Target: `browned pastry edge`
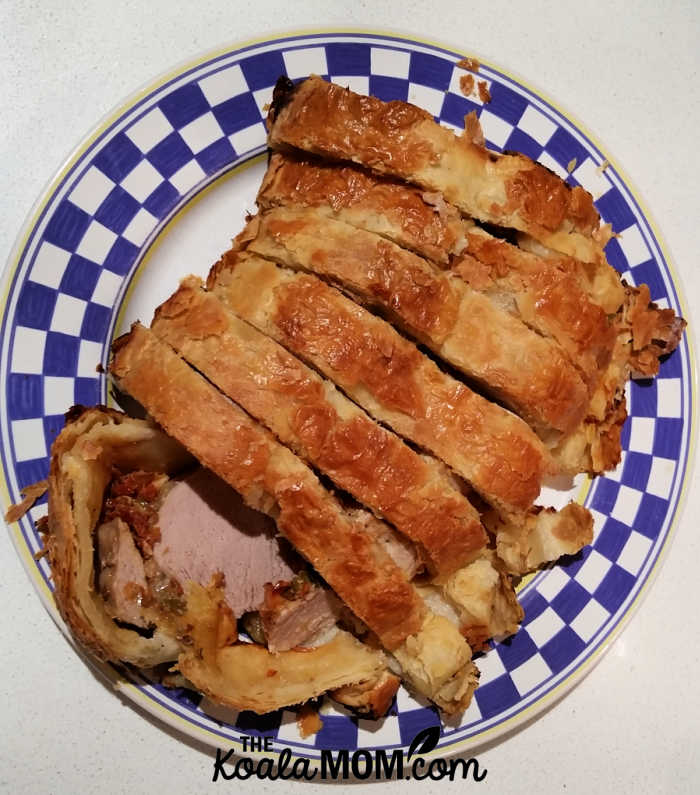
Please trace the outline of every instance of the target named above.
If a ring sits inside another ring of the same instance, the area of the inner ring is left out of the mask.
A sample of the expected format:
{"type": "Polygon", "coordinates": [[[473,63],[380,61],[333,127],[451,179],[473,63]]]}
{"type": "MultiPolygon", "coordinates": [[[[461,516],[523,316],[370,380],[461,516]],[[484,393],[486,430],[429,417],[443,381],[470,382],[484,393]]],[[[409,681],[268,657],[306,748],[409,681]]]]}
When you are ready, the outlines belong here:
{"type": "Polygon", "coordinates": [[[129,662],[140,667],[176,662],[195,687],[218,703],[262,713],[310,699],[330,689],[339,689],[339,699],[344,697],[344,688],[350,688],[352,708],[378,715],[389,706],[386,695],[396,678],[386,670],[386,658],[380,650],[361,643],[340,629],[330,641],[313,648],[273,654],[257,644],[236,643],[235,623],[217,584],[205,589],[190,582],[186,615],[166,614],[148,607],[147,615],[156,624],[152,637],[146,639],[137,632],[115,624],[95,584],[94,523],[99,522],[106,484],[117,471],[141,470],[177,472],[192,465],[192,458],[180,445],[148,421],[136,419],[102,406],[87,409],[77,405],[66,414],[67,424],[52,445],[49,526],[44,538],[55,585],[54,599],[75,640],[97,659],[129,662]]]}
{"type": "Polygon", "coordinates": [[[150,640],[115,625],[98,594],[94,591],[93,552],[93,532],[102,508],[103,491],[110,478],[113,465],[165,472],[184,467],[191,459],[181,446],[167,437],[151,423],[133,419],[106,407],[99,406],[94,408],[75,407],[66,414],[66,425],[53,443],[50,462],[48,528],[45,543],[55,588],[54,596],[59,612],[80,644],[100,660],[124,660],[139,665],[152,665],[176,658],[179,646],[171,630],[157,631],[150,640]]]}
{"type": "Polygon", "coordinates": [[[257,205],[263,210],[285,205],[327,208],[331,216],[392,239],[403,247],[425,256],[445,268],[451,255],[459,246],[464,224],[455,208],[438,199],[439,194],[428,194],[418,188],[370,173],[353,164],[336,164],[311,157],[294,157],[287,153],[272,152],[268,166],[256,199],[257,205]],[[437,200],[435,206],[427,202],[431,195],[437,200]]]}
{"type": "Polygon", "coordinates": [[[252,710],[261,714],[306,701],[328,691],[339,690],[339,700],[343,699],[347,688],[357,695],[349,706],[378,716],[383,715],[390,704],[379,696],[397,679],[386,669],[386,659],[383,653],[362,643],[346,631],[339,631],[328,641],[316,647],[272,653],[260,645],[225,641],[235,636],[235,625],[217,587],[213,584],[206,588],[192,584],[188,594],[188,610],[182,621],[189,627],[188,642],[178,659],[177,667],[197,689],[217,703],[239,710],[252,710]]]}
{"type": "Polygon", "coordinates": [[[169,434],[183,441],[203,465],[234,487],[248,504],[275,517],[278,528],[336,592],[343,602],[378,635],[383,645],[397,657],[407,681],[449,713],[466,707],[476,675],[470,648],[455,626],[443,617],[432,614],[403,573],[357,517],[357,512],[346,512],[300,459],[220,392],[147,329],[135,323],[127,339],[120,343],[109,369],[127,392],[140,401],[169,434]],[[441,653],[436,659],[429,649],[437,639],[441,653]]]}
{"type": "Polygon", "coordinates": [[[129,336],[118,345],[110,369],[123,388],[143,405],[169,434],[183,443],[200,461],[239,492],[250,506],[273,516],[280,530],[326,580],[348,606],[379,636],[386,647],[392,649],[420,628],[424,607],[401,571],[357,524],[344,515],[342,508],[298,458],[184,362],[175,352],[142,326],[135,324],[129,336]]]}
{"type": "Polygon", "coordinates": [[[428,193],[405,183],[372,174],[354,165],[334,164],[311,156],[297,157],[273,151],[257,197],[257,204],[263,211],[276,207],[311,208],[330,218],[381,236],[424,257],[441,268],[449,267],[466,281],[472,289],[492,297],[536,331],[555,340],[580,370],[590,390],[594,385],[599,371],[609,359],[614,334],[603,309],[594,302],[579,281],[579,272],[590,267],[566,257],[550,258],[538,256],[493,236],[464,218],[438,193],[428,193]]]}

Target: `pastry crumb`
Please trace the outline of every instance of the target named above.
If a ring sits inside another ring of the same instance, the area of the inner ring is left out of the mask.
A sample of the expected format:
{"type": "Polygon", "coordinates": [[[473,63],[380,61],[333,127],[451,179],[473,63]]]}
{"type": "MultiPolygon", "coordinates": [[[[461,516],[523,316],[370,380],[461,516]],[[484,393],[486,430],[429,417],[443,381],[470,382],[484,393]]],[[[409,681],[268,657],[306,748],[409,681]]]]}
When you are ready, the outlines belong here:
{"type": "Polygon", "coordinates": [[[473,75],[469,74],[466,74],[460,77],[459,86],[460,84],[460,90],[464,96],[469,97],[472,93],[474,89],[475,81],[473,75]]]}
{"type": "Polygon", "coordinates": [[[481,146],[485,146],[485,137],[478,117],[475,111],[472,111],[464,117],[464,136],[475,145],[481,146]]]}
{"type": "Polygon", "coordinates": [[[457,62],[456,66],[459,68],[464,69],[475,72],[478,72],[480,68],[480,63],[476,58],[466,57],[457,62]]]}
{"type": "Polygon", "coordinates": [[[478,91],[481,101],[485,104],[491,102],[491,97],[489,89],[487,83],[484,81],[479,81],[478,86],[478,91]]]}
{"type": "Polygon", "coordinates": [[[21,494],[24,498],[19,502],[10,506],[5,514],[5,521],[9,523],[17,521],[25,515],[39,498],[48,490],[48,480],[43,480],[27,486],[21,489],[21,494]]]}
{"type": "Polygon", "coordinates": [[[297,717],[297,723],[301,737],[305,739],[309,736],[317,733],[323,728],[323,722],[319,714],[317,707],[312,703],[307,702],[299,710],[297,717]]]}

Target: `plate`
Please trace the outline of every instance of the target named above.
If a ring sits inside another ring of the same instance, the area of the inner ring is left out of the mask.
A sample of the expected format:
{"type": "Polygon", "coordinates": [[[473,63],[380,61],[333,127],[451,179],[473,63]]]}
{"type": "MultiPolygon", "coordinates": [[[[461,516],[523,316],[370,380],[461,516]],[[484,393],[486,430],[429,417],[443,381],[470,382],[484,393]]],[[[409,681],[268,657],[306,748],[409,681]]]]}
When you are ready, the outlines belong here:
{"type": "MultiPolygon", "coordinates": [[[[499,68],[482,63],[478,79],[486,81],[492,99],[486,104],[460,93],[457,61],[469,54],[398,36],[363,33],[308,33],[227,48],[176,69],[130,98],[84,140],[41,197],[20,236],[4,276],[0,360],[0,422],[4,501],[19,501],[19,488],[46,477],[50,444],[63,425],[63,414],[72,404],[108,403],[108,384],[98,365],[106,365],[111,340],[138,317],[149,323],[153,309],[173,291],[180,276],[192,272],[204,275],[242,226],[265,168],[265,107],[280,73],[295,79],[316,73],[365,94],[410,101],[427,109],[443,123],[460,131],[467,112],[478,112],[490,148],[521,151],[593,194],[601,216],[619,235],[608,243],[607,257],[629,283],[648,283],[654,301],[681,314],[680,300],[663,246],[638,198],[611,159],[582,127],[539,93],[499,68]]],[[[401,689],[387,718],[368,722],[327,703],[322,708],[323,730],[302,740],[293,709],[262,716],[223,710],[187,690],[168,690],[122,667],[103,667],[128,698],[186,734],[214,746],[240,748],[241,734],[271,737],[274,751],[316,760],[323,749],[390,749],[408,746],[420,729],[440,725],[439,754],[458,753],[528,720],[577,682],[614,638],[642,594],[668,541],[687,469],[694,397],[686,339],[662,364],[658,378],[628,385],[630,417],[623,431],[623,459],[617,470],[593,481],[579,480],[572,492],[547,492],[543,500],[561,506],[573,495],[590,507],[595,521],[595,542],[576,558],[537,574],[519,591],[526,617],[518,635],[480,655],[481,684],[468,711],[458,719],[442,721],[434,708],[401,689]]],[[[46,559],[34,560],[41,545],[33,524],[48,510],[43,500],[10,530],[18,552],[49,611],[58,624],[46,559]]]]}

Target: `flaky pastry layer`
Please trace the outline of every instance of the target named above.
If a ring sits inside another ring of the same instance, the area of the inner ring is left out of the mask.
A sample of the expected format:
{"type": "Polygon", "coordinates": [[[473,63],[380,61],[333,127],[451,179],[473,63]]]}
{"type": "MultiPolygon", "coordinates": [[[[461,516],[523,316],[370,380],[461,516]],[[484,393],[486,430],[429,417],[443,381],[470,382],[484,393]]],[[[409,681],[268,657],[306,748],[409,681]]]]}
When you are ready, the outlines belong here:
{"type": "Polygon", "coordinates": [[[526,511],[538,496],[541,482],[552,466],[547,451],[532,431],[520,419],[481,397],[445,373],[387,324],[312,275],[292,273],[258,257],[231,251],[213,268],[207,284],[238,315],[273,338],[328,377],[376,419],[389,425],[398,433],[435,454],[473,485],[489,501],[508,512],[526,511]]]}
{"type": "MultiPolygon", "coordinates": [[[[369,533],[355,514],[346,512],[335,498],[326,491],[308,467],[293,453],[194,370],[169,347],[143,326],[135,323],[129,335],[117,341],[110,370],[122,388],[139,401],[169,434],[180,441],[204,465],[236,489],[250,506],[275,518],[278,528],[323,577],[348,607],[375,632],[386,649],[406,660],[425,646],[426,625],[431,627],[430,612],[404,574],[369,533]]],[[[456,627],[448,622],[440,628],[445,650],[434,678],[415,677],[411,667],[403,668],[407,682],[448,711],[462,709],[468,688],[453,687],[450,701],[443,691],[443,671],[450,670],[449,677],[461,680],[472,667],[470,648],[456,627]]],[[[413,665],[432,671],[434,660],[414,660],[413,665]]]]}
{"type": "Polygon", "coordinates": [[[313,76],[295,86],[285,78],[278,81],[269,115],[269,142],[272,148],[281,149],[291,147],[334,160],[348,160],[380,173],[402,178],[427,190],[439,192],[463,212],[480,220],[524,231],[553,248],[570,254],[574,248],[586,259],[598,257],[600,246],[591,238],[600,223],[590,195],[579,187],[571,188],[555,174],[521,154],[498,154],[476,143],[467,134],[460,137],[435,122],[428,112],[405,102],[383,102],[374,97],[362,96],[313,76]]]}
{"type": "Polygon", "coordinates": [[[424,560],[434,573],[448,574],[472,560],[487,540],[475,508],[429,460],[417,454],[392,433],[379,425],[328,382],[277,343],[231,313],[217,297],[200,289],[201,283],[192,276],[156,312],[151,331],[175,348],[184,358],[305,459],[420,546],[424,560]]]}
{"type": "Polygon", "coordinates": [[[567,432],[581,421],[586,401],[586,386],[575,368],[556,343],[539,335],[485,294],[473,290],[461,279],[433,268],[423,259],[376,235],[324,217],[313,209],[275,208],[252,220],[239,238],[247,250],[293,268],[312,272],[336,281],[356,294],[361,302],[381,308],[391,320],[518,413],[537,430],[567,432]]]}

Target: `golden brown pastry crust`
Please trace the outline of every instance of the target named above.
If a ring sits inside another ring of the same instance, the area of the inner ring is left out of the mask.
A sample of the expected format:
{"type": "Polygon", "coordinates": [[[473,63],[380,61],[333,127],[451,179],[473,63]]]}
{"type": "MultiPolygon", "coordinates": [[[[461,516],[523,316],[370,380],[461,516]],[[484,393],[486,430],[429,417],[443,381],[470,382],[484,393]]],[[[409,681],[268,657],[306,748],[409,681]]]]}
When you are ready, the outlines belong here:
{"type": "Polygon", "coordinates": [[[486,512],[484,520],[496,539],[496,549],[508,572],[515,575],[521,575],[535,570],[544,564],[554,561],[563,556],[576,554],[593,540],[593,519],[589,511],[580,504],[571,502],[561,510],[535,508],[529,512],[524,521],[513,522],[505,520],[494,512],[486,512]]]}
{"type": "Polygon", "coordinates": [[[192,684],[219,704],[262,713],[305,701],[333,688],[349,688],[358,695],[352,705],[379,716],[390,706],[385,697],[396,678],[386,670],[386,656],[379,650],[365,645],[341,630],[328,642],[310,650],[295,650],[274,655],[260,645],[235,642],[235,624],[219,592],[190,583],[186,615],[165,615],[153,607],[141,606],[155,628],[151,639],[115,623],[96,584],[94,538],[106,487],[113,474],[113,466],[125,472],[135,469],[158,472],[176,472],[194,463],[186,450],[151,423],[102,407],[87,409],[77,407],[69,412],[67,425],[53,444],[49,490],[50,508],[46,545],[55,586],[55,599],[60,612],[76,640],[100,660],[129,662],[143,668],[174,661],[192,684]]]}
{"type": "Polygon", "coordinates": [[[550,261],[558,268],[568,271],[577,281],[581,289],[588,294],[592,301],[597,304],[609,315],[615,314],[620,310],[625,298],[625,292],[618,273],[607,261],[603,249],[605,243],[601,240],[596,256],[592,259],[585,260],[574,252],[560,252],[547,247],[528,235],[518,234],[518,248],[538,257],[540,261],[550,261]]]}
{"type": "Polygon", "coordinates": [[[313,76],[296,86],[279,80],[269,118],[271,148],[285,149],[291,147],[335,160],[350,160],[379,173],[400,177],[427,190],[438,191],[463,212],[480,220],[524,231],[558,250],[574,241],[577,247],[595,257],[599,246],[590,238],[600,223],[590,195],[581,188],[571,188],[556,175],[521,154],[498,154],[476,144],[466,136],[458,137],[435,122],[429,113],[405,102],[383,102],[373,97],[362,96],[313,76]]]}
{"type": "Polygon", "coordinates": [[[423,604],[401,571],[372,540],[345,515],[340,505],[321,485],[316,477],[298,458],[178,357],[176,353],[141,325],[135,323],[130,334],[117,341],[110,370],[123,388],[144,406],[169,435],[179,440],[206,466],[239,492],[250,506],[273,516],[280,530],[326,580],[339,596],[379,637],[386,648],[393,649],[419,628],[425,611],[423,604]]]}
{"type": "Polygon", "coordinates": [[[509,513],[527,510],[537,497],[543,477],[549,472],[550,460],[542,444],[522,421],[449,377],[388,325],[313,276],[286,271],[262,259],[231,251],[211,271],[208,286],[237,314],[273,338],[328,377],[374,417],[441,458],[487,499],[509,513]]]}
{"type": "Polygon", "coordinates": [[[584,416],[587,388],[576,369],[553,340],[543,338],[484,294],[471,290],[465,282],[452,274],[438,271],[421,258],[376,235],[324,217],[313,209],[275,208],[254,219],[238,238],[247,250],[294,268],[313,272],[336,281],[357,294],[362,302],[380,307],[398,325],[516,411],[537,430],[566,432],[577,426],[584,416]]]}
{"type": "Polygon", "coordinates": [[[201,290],[201,282],[192,276],[157,311],[151,327],[154,333],[178,351],[190,363],[285,443],[338,484],[420,546],[424,559],[434,573],[449,573],[471,561],[487,541],[476,510],[441,473],[394,435],[372,420],[358,407],[281,346],[230,312],[214,295],[201,290]]]}
{"type": "Polygon", "coordinates": [[[630,336],[629,366],[633,377],[651,377],[658,374],[661,356],[669,354],[678,346],[683,332],[687,324],[683,318],[677,317],[672,309],[662,309],[651,301],[649,287],[643,284],[636,288],[625,286],[626,294],[623,325],[629,328],[630,336]]]}
{"type": "MultiPolygon", "coordinates": [[[[494,302],[516,313],[523,322],[544,336],[553,338],[577,367],[590,390],[594,387],[600,371],[609,361],[615,335],[604,308],[596,304],[588,294],[591,266],[563,257],[540,257],[494,237],[460,216],[457,210],[436,193],[431,194],[406,184],[373,175],[354,166],[346,166],[274,152],[257,198],[258,205],[263,211],[276,207],[313,208],[316,213],[379,235],[421,255],[463,277],[471,289],[489,295],[494,302]]],[[[621,292],[612,311],[616,311],[622,300],[621,292]]]]}
{"type": "Polygon", "coordinates": [[[330,696],[335,700],[354,710],[372,717],[380,717],[387,713],[400,684],[400,679],[386,670],[382,675],[373,680],[343,686],[330,692],[330,696]]]}
{"type": "Polygon", "coordinates": [[[405,640],[401,646],[394,650],[394,655],[418,691],[428,695],[446,714],[453,714],[466,709],[477,686],[479,673],[471,658],[471,649],[453,624],[445,617],[431,613],[427,613],[419,632],[405,640]]]}
{"type": "Polygon", "coordinates": [[[263,211],[278,206],[312,207],[335,219],[383,236],[445,267],[452,253],[461,248],[464,224],[455,208],[436,197],[436,205],[429,204],[422,190],[401,182],[373,175],[353,165],[330,164],[320,160],[293,157],[279,152],[273,152],[257,198],[257,204],[263,211]]]}
{"type": "Polygon", "coordinates": [[[660,356],[673,351],[679,342],[686,322],[669,309],[659,309],[650,299],[649,289],[645,284],[636,289],[623,284],[624,302],[613,322],[615,337],[610,360],[600,375],[598,384],[592,395],[587,408],[587,416],[580,426],[561,440],[553,450],[553,454],[563,470],[573,473],[585,471],[597,475],[613,468],[619,463],[621,452],[621,430],[627,416],[625,386],[630,376],[650,377],[658,373],[660,356]]]}
{"type": "Polygon", "coordinates": [[[609,363],[614,343],[615,331],[602,307],[593,302],[579,284],[566,259],[550,260],[539,258],[477,228],[466,230],[463,257],[454,264],[453,269],[475,289],[501,293],[515,300],[520,316],[524,322],[539,332],[556,340],[579,370],[590,391],[595,388],[600,372],[609,363]]]}

